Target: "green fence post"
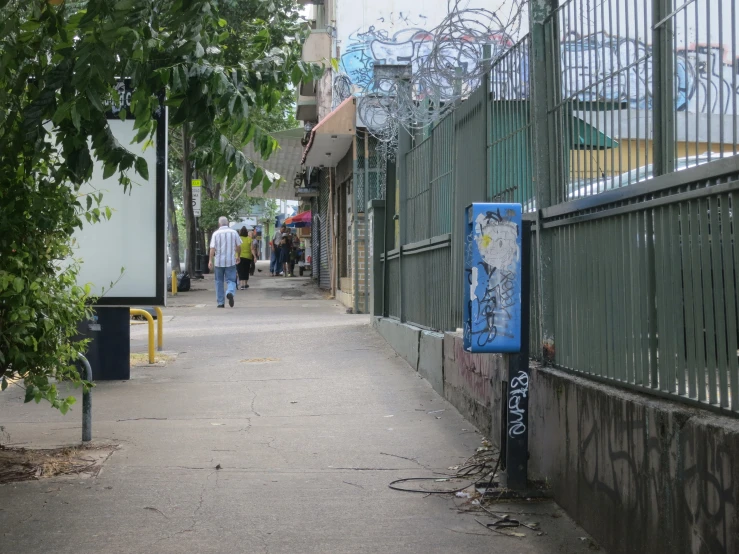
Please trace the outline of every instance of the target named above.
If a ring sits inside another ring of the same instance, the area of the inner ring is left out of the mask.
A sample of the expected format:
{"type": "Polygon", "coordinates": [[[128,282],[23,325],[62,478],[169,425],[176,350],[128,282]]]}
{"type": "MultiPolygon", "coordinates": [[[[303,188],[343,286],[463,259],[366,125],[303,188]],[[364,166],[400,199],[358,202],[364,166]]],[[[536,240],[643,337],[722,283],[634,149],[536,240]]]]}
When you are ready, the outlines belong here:
{"type": "Polygon", "coordinates": [[[372,316],[384,316],[384,308],[383,292],[384,286],[384,276],[382,256],[385,252],[385,234],[386,204],[384,200],[375,199],[369,202],[366,219],[367,223],[366,236],[367,240],[366,247],[371,265],[370,279],[372,284],[370,291],[370,299],[368,311],[372,316]]]}
{"type": "Polygon", "coordinates": [[[486,201],[492,202],[492,158],[491,153],[492,143],[491,139],[492,135],[492,120],[491,97],[491,83],[492,49],[490,44],[484,44],[482,49],[483,61],[486,70],[483,77],[486,90],[486,98],[484,106],[486,126],[485,139],[485,154],[486,160],[485,173],[486,201]]]}
{"type": "MultiPolygon", "coordinates": [[[[550,132],[548,109],[551,99],[558,94],[550,84],[549,75],[555,75],[560,64],[558,43],[559,37],[555,30],[547,32],[548,18],[552,15],[558,4],[558,0],[532,0],[529,9],[531,36],[530,69],[529,81],[531,84],[530,107],[533,126],[534,155],[534,175],[537,206],[537,220],[536,247],[538,256],[539,280],[539,320],[541,343],[533,354],[536,358],[543,354],[543,358],[548,361],[554,361],[555,345],[554,327],[555,317],[553,270],[553,239],[552,232],[544,229],[541,220],[541,210],[552,205],[553,190],[554,186],[565,186],[557,180],[558,172],[553,171],[550,147],[552,140],[558,140],[550,132]],[[547,49],[547,42],[554,43],[556,47],[547,49]],[[556,51],[556,56],[552,55],[551,51],[556,51]]],[[[556,14],[551,24],[556,24],[556,14]]]]}
{"type": "Polygon", "coordinates": [[[389,264],[387,258],[388,252],[396,247],[395,242],[395,221],[398,216],[396,210],[397,168],[397,156],[396,159],[387,161],[385,205],[385,215],[384,252],[385,260],[383,266],[383,281],[382,285],[383,317],[389,317],[389,306],[391,290],[392,285],[397,287],[397,283],[393,285],[389,279],[389,264]]]}
{"type": "Polygon", "coordinates": [[[400,227],[399,254],[400,308],[400,313],[399,315],[401,323],[406,321],[406,315],[405,302],[406,304],[404,269],[403,265],[403,246],[407,241],[407,198],[408,182],[407,153],[411,150],[412,138],[409,132],[401,126],[399,129],[398,146],[398,156],[397,160],[399,172],[399,178],[398,182],[400,203],[400,211],[399,215],[400,227]]]}
{"type": "Polygon", "coordinates": [[[672,0],[652,0],[653,22],[658,25],[652,29],[652,65],[653,97],[652,106],[653,128],[653,176],[657,176],[674,171],[675,159],[675,101],[673,97],[675,54],[673,47],[673,33],[672,0]]]}

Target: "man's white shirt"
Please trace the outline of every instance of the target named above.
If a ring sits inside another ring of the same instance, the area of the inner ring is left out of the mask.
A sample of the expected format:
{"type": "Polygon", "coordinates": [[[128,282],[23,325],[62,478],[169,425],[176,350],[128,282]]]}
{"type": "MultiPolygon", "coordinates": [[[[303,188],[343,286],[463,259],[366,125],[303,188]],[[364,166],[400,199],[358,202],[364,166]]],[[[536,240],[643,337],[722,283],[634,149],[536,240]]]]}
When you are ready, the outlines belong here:
{"type": "Polygon", "coordinates": [[[211,237],[210,247],[215,248],[214,267],[230,267],[236,265],[237,249],[242,243],[240,235],[235,230],[231,229],[227,226],[221,226],[211,237]]]}

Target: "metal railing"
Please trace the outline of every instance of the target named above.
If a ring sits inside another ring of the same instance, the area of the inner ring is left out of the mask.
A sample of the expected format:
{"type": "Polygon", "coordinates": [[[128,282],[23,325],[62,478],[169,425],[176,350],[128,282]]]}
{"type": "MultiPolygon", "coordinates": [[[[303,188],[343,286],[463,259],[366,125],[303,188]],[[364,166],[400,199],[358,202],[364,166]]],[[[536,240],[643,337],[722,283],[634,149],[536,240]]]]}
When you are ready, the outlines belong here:
{"type": "Polygon", "coordinates": [[[739,412],[739,324],[738,313],[739,239],[736,235],[736,207],[739,200],[739,161],[735,159],[658,178],[632,187],[628,195],[618,198],[612,191],[583,209],[556,206],[544,211],[544,229],[553,236],[553,265],[555,364],[560,367],[657,393],[739,412]]]}
{"type": "Polygon", "coordinates": [[[407,242],[411,243],[421,240],[445,234],[451,232],[452,205],[454,182],[454,149],[455,139],[453,114],[449,114],[436,124],[426,139],[421,141],[404,156],[407,169],[407,185],[405,198],[408,222],[407,242]]]}
{"type": "Polygon", "coordinates": [[[529,71],[530,37],[527,35],[494,63],[491,69],[491,86],[489,114],[488,156],[490,157],[489,196],[495,202],[514,202],[522,204],[524,211],[532,211],[536,209],[534,198],[535,192],[533,173],[533,124],[529,107],[529,71]]]}
{"type": "Polygon", "coordinates": [[[464,208],[472,202],[519,201],[534,223],[531,259],[530,355],[565,370],[637,390],[730,413],[739,413],[739,250],[736,209],[739,198],[739,67],[736,2],[728,0],[566,0],[548,13],[532,13],[531,32],[492,64],[489,78],[448,116],[453,146],[433,135],[399,154],[401,246],[387,255],[386,310],[390,316],[442,331],[462,327],[462,256],[464,208]],[[451,153],[452,179],[445,190],[452,215],[431,199],[439,157],[451,153]],[[449,220],[449,252],[420,242],[436,237],[449,220]],[[449,277],[426,276],[436,264],[450,264],[449,277]]]}

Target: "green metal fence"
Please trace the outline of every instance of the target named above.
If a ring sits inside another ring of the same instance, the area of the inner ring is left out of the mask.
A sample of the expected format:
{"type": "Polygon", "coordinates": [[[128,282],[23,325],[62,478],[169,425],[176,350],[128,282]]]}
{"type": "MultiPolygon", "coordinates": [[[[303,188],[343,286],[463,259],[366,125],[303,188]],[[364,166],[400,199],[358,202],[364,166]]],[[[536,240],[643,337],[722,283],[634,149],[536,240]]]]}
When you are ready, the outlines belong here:
{"type": "Polygon", "coordinates": [[[407,242],[412,243],[451,232],[452,207],[454,180],[454,114],[450,114],[435,124],[427,139],[421,141],[404,156],[407,169],[407,186],[405,190],[405,198],[408,224],[407,242]]]}
{"type": "Polygon", "coordinates": [[[488,198],[488,159],[486,155],[488,136],[488,123],[487,119],[489,96],[489,84],[486,80],[484,84],[469,96],[455,111],[455,134],[456,162],[452,240],[452,279],[451,298],[452,320],[455,329],[463,327],[463,304],[464,254],[463,250],[465,229],[464,213],[467,206],[474,202],[485,202],[488,198]]]}
{"type": "Polygon", "coordinates": [[[568,372],[728,413],[739,413],[739,241],[736,218],[739,195],[739,101],[736,10],[733,2],[657,0],[567,0],[552,8],[550,3],[531,3],[530,34],[492,64],[489,77],[434,130],[401,140],[399,163],[400,210],[396,215],[400,221],[400,247],[388,254],[385,314],[435,330],[462,328],[463,246],[464,208],[474,201],[519,201],[532,222],[530,334],[531,355],[568,372]],[[699,21],[719,23],[718,45],[700,46],[699,21]]]}
{"type": "Polygon", "coordinates": [[[532,211],[536,209],[534,200],[533,157],[533,124],[529,107],[529,87],[527,73],[531,38],[527,36],[493,64],[491,71],[491,92],[490,96],[488,149],[490,158],[489,197],[495,202],[514,202],[522,204],[524,211],[532,211]]]}

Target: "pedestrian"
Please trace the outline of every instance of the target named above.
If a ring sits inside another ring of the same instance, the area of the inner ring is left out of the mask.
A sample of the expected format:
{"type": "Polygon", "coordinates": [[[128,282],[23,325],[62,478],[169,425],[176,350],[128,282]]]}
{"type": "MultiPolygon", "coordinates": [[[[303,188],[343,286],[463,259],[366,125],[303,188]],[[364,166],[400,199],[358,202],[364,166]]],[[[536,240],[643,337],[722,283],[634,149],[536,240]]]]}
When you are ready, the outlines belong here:
{"type": "Polygon", "coordinates": [[[237,270],[240,283],[239,286],[240,290],[245,290],[249,288],[248,282],[251,274],[252,273],[251,266],[253,262],[253,240],[245,226],[243,226],[240,231],[239,234],[241,238],[241,258],[237,270]]]}
{"type": "Polygon", "coordinates": [[[281,227],[282,239],[280,245],[281,256],[280,257],[281,262],[280,267],[283,271],[283,275],[288,278],[289,274],[289,266],[290,250],[292,246],[292,237],[285,224],[281,227]]]}
{"type": "Polygon", "coordinates": [[[300,251],[300,243],[299,238],[295,235],[291,235],[291,244],[289,252],[289,276],[294,278],[294,270],[295,266],[299,259],[300,251]]]}
{"type": "Polygon", "coordinates": [[[229,228],[228,218],[223,216],[219,218],[219,228],[211,237],[208,268],[215,272],[217,308],[224,308],[225,304],[224,293],[224,286],[227,285],[226,297],[230,307],[234,307],[234,297],[237,285],[237,266],[240,262],[241,248],[241,238],[235,230],[229,228]]]}
{"type": "Polygon", "coordinates": [[[251,247],[252,257],[252,261],[250,271],[250,275],[253,276],[256,270],[256,262],[260,259],[259,242],[257,233],[256,229],[252,229],[250,236],[251,236],[252,240],[251,247]]]}
{"type": "Polygon", "coordinates": [[[281,273],[282,263],[280,258],[281,254],[281,245],[283,234],[281,230],[277,229],[272,239],[271,243],[270,272],[270,276],[279,276],[281,273]]]}

